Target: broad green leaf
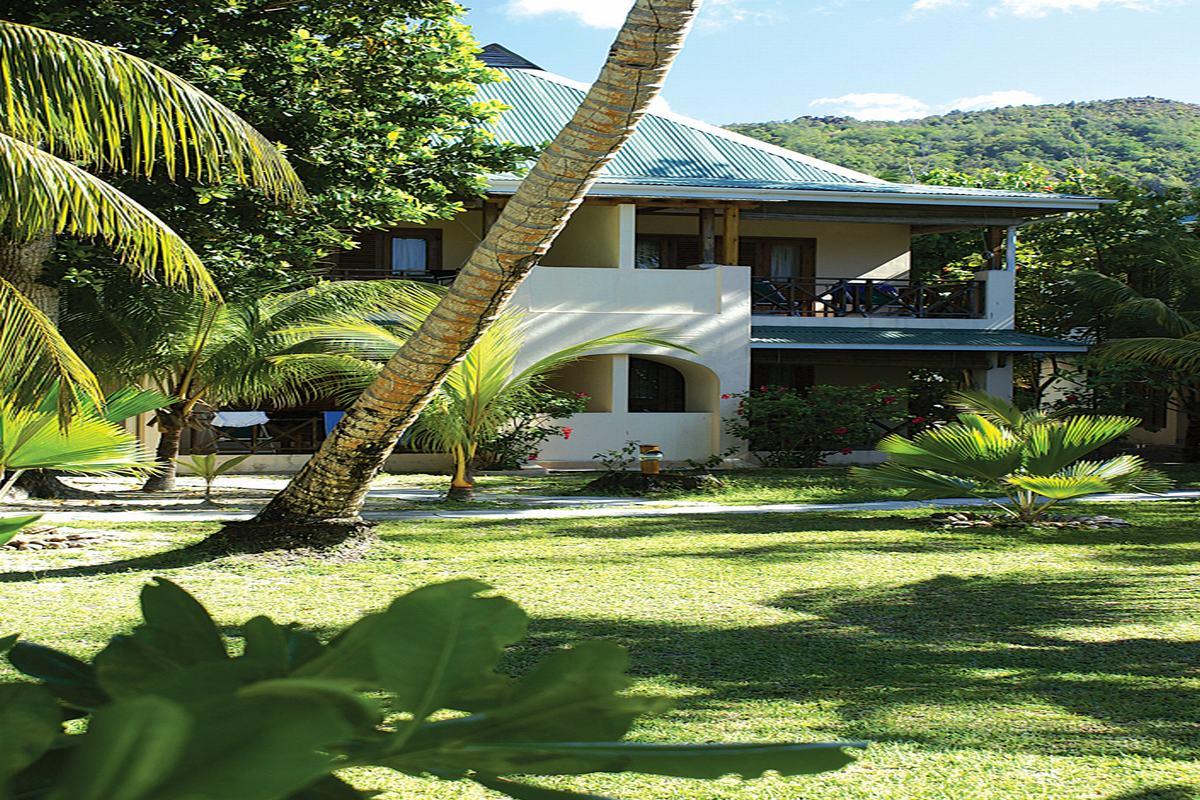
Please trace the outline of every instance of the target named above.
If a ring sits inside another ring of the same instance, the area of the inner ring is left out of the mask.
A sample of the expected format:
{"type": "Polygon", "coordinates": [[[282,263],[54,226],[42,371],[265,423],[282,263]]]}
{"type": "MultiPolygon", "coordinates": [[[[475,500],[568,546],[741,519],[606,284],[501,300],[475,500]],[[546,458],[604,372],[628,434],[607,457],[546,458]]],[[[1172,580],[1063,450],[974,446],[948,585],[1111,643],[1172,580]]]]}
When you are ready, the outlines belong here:
{"type": "Polygon", "coordinates": [[[353,725],[345,719],[338,707],[313,696],[299,704],[294,697],[254,695],[227,699],[204,708],[197,716],[192,736],[174,771],[155,791],[153,800],[195,800],[199,798],[227,798],[239,800],[276,800],[311,785],[331,771],[335,762],[329,751],[354,733],[353,725]]]}
{"type": "Polygon", "coordinates": [[[454,706],[455,693],[470,689],[475,681],[491,675],[506,646],[520,639],[526,630],[527,618],[515,603],[505,598],[477,596],[491,587],[475,581],[464,580],[421,588],[396,600],[380,618],[374,633],[374,657],[381,684],[392,694],[395,710],[412,713],[418,722],[437,709],[454,706]]]}
{"type": "Polygon", "coordinates": [[[246,454],[227,458],[215,467],[214,474],[219,476],[227,473],[242,463],[251,458],[252,454],[246,454]]]}
{"type": "Polygon", "coordinates": [[[9,779],[41,757],[52,745],[61,732],[60,710],[51,693],[42,687],[29,684],[0,684],[0,794],[9,779]]]}
{"type": "Polygon", "coordinates": [[[228,658],[227,653],[219,632],[211,617],[201,604],[179,586],[163,578],[157,578],[141,590],[141,604],[145,621],[145,630],[150,630],[162,638],[164,644],[170,643],[176,647],[175,658],[181,663],[191,663],[228,658]]]}
{"type": "Polygon", "coordinates": [[[298,677],[347,678],[357,680],[365,684],[374,684],[377,678],[373,648],[374,632],[382,614],[370,614],[363,617],[344,630],[317,655],[309,659],[295,670],[293,674],[298,677]]]}
{"type": "Polygon", "coordinates": [[[258,616],[248,621],[242,628],[245,641],[244,658],[258,661],[267,673],[279,677],[286,675],[289,670],[288,631],[265,616],[258,616]]]}
{"type": "Polygon", "coordinates": [[[9,651],[16,643],[19,639],[19,634],[14,634],[0,637],[0,655],[3,655],[9,651]]]}
{"type": "Polygon", "coordinates": [[[42,514],[33,514],[9,517],[0,517],[0,545],[5,544],[13,539],[21,530],[42,518],[42,514]]]}
{"type": "Polygon", "coordinates": [[[262,680],[239,690],[238,696],[248,698],[263,697],[291,699],[301,704],[322,703],[338,710],[344,720],[359,729],[370,729],[379,723],[381,714],[379,703],[355,691],[352,681],[315,678],[294,678],[262,680]]]}
{"type": "Polygon", "coordinates": [[[192,725],[188,714],[176,704],[159,697],[143,697],[130,700],[120,700],[102,709],[95,714],[81,743],[77,746],[62,780],[47,800],[156,800],[160,797],[157,788],[179,761],[192,725]]]}
{"type": "Polygon", "coordinates": [[[18,671],[40,681],[67,705],[88,710],[97,708],[109,702],[109,696],[98,684],[95,672],[92,666],[66,653],[36,644],[21,641],[15,644],[9,653],[9,660],[18,671]]]}

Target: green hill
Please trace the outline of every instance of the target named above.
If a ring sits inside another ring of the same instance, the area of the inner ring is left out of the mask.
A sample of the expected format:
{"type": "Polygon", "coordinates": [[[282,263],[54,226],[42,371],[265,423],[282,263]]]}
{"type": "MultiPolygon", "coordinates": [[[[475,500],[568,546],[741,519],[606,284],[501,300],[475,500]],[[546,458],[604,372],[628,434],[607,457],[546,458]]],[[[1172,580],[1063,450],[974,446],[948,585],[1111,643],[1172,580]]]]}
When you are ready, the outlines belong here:
{"type": "Polygon", "coordinates": [[[1105,167],[1156,185],[1200,185],[1200,105],[1153,98],[1133,98],[1057,105],[1023,106],[972,112],[960,112],[901,122],[874,122],[843,118],[800,117],[796,120],[732,125],[731,129],[791,149],[889,179],[909,181],[934,167],[970,171],[986,167],[1009,170],[1030,162],[1066,169],[1078,166],[1105,167]]]}

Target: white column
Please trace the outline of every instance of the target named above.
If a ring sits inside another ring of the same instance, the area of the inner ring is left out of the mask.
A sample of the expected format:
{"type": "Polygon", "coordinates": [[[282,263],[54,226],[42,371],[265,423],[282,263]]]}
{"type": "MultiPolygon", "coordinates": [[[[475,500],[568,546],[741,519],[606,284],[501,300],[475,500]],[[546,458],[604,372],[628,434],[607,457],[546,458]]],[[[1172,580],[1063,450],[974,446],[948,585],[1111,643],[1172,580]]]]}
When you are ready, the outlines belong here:
{"type": "Polygon", "coordinates": [[[1018,226],[1009,226],[1007,230],[1007,236],[1005,253],[1006,255],[1006,269],[1010,272],[1015,272],[1017,264],[1017,242],[1018,226]]]}
{"type": "Polygon", "coordinates": [[[612,408],[614,414],[626,414],[629,410],[629,355],[618,354],[612,357],[612,408]]]}
{"type": "Polygon", "coordinates": [[[623,270],[632,270],[636,268],[636,242],[637,206],[633,204],[622,204],[618,206],[619,222],[619,242],[620,254],[618,267],[623,270]]]}
{"type": "Polygon", "coordinates": [[[1015,272],[1010,270],[985,270],[975,274],[976,279],[984,282],[984,312],[986,327],[991,330],[1012,330],[1015,326],[1015,272]]]}
{"type": "Polygon", "coordinates": [[[989,368],[973,370],[973,379],[977,388],[989,394],[1009,400],[1013,398],[1013,367],[1011,354],[995,353],[988,355],[989,368]]]}

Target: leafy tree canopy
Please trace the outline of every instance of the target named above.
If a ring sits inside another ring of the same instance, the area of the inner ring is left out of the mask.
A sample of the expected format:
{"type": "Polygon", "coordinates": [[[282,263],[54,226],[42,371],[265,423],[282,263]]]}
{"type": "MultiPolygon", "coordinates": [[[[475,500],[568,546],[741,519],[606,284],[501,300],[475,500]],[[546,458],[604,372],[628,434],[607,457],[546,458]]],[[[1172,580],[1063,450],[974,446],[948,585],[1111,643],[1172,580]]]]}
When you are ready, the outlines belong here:
{"type": "Polygon", "coordinates": [[[732,129],[764,140],[889,179],[913,181],[933,169],[980,170],[990,168],[1014,171],[1029,161],[1045,164],[1061,174],[1078,169],[1106,169],[1157,187],[1200,184],[1200,106],[1149,97],[1056,105],[1022,106],[951,114],[897,122],[862,121],[844,117],[801,117],[794,120],[733,125],[732,129]]]}
{"type": "MultiPolygon", "coordinates": [[[[102,0],[92,3],[30,0],[5,12],[9,18],[118,46],[177,73],[237,111],[269,139],[283,144],[313,199],[303,210],[281,209],[262,194],[237,187],[232,180],[214,185],[171,185],[120,180],[121,187],[172,225],[198,252],[226,294],[255,294],[310,281],[328,254],[346,245],[345,231],[448,216],[460,209],[460,198],[481,193],[485,173],[509,169],[524,155],[479,128],[501,108],[473,100],[476,84],[498,79],[474,58],[477,45],[461,19],[462,7],[446,0],[334,0],[316,4],[258,0],[184,0],[167,4],[152,0],[102,0]]],[[[73,243],[59,249],[68,281],[90,283],[95,252],[73,243]]]]}

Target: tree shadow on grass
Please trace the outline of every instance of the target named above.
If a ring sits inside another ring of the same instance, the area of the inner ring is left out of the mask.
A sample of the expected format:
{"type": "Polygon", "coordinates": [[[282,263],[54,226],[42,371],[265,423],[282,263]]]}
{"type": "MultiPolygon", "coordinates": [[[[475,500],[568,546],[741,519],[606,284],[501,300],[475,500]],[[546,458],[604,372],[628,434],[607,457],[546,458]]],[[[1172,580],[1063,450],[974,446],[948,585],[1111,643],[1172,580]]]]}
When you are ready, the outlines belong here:
{"type": "Polygon", "coordinates": [[[801,592],[779,598],[775,604],[806,616],[795,622],[759,627],[725,628],[618,620],[536,619],[529,640],[511,654],[512,667],[523,670],[554,647],[593,638],[612,639],[630,648],[634,675],[677,682],[701,690],[681,703],[683,710],[725,710],[729,704],[783,700],[834,708],[843,722],[837,736],[925,743],[935,747],[1002,749],[1069,755],[1092,754],[1184,758],[1200,756],[1200,697],[1178,679],[1196,673],[1200,642],[1142,638],[1087,642],[1041,632],[1047,626],[1119,624],[1142,617],[1143,589],[1117,581],[1088,577],[1064,577],[1048,582],[1041,573],[1024,576],[962,578],[946,576],[849,597],[833,592],[801,592]]]}
{"type": "Polygon", "coordinates": [[[54,568],[4,572],[0,573],[0,583],[18,583],[61,578],[98,576],[118,573],[178,569],[214,561],[231,554],[212,548],[201,541],[184,547],[113,561],[54,568]]]}
{"type": "Polygon", "coordinates": [[[1161,786],[1138,789],[1111,796],[1106,800],[1196,800],[1198,794],[1195,787],[1184,785],[1165,785],[1161,786]]]}

